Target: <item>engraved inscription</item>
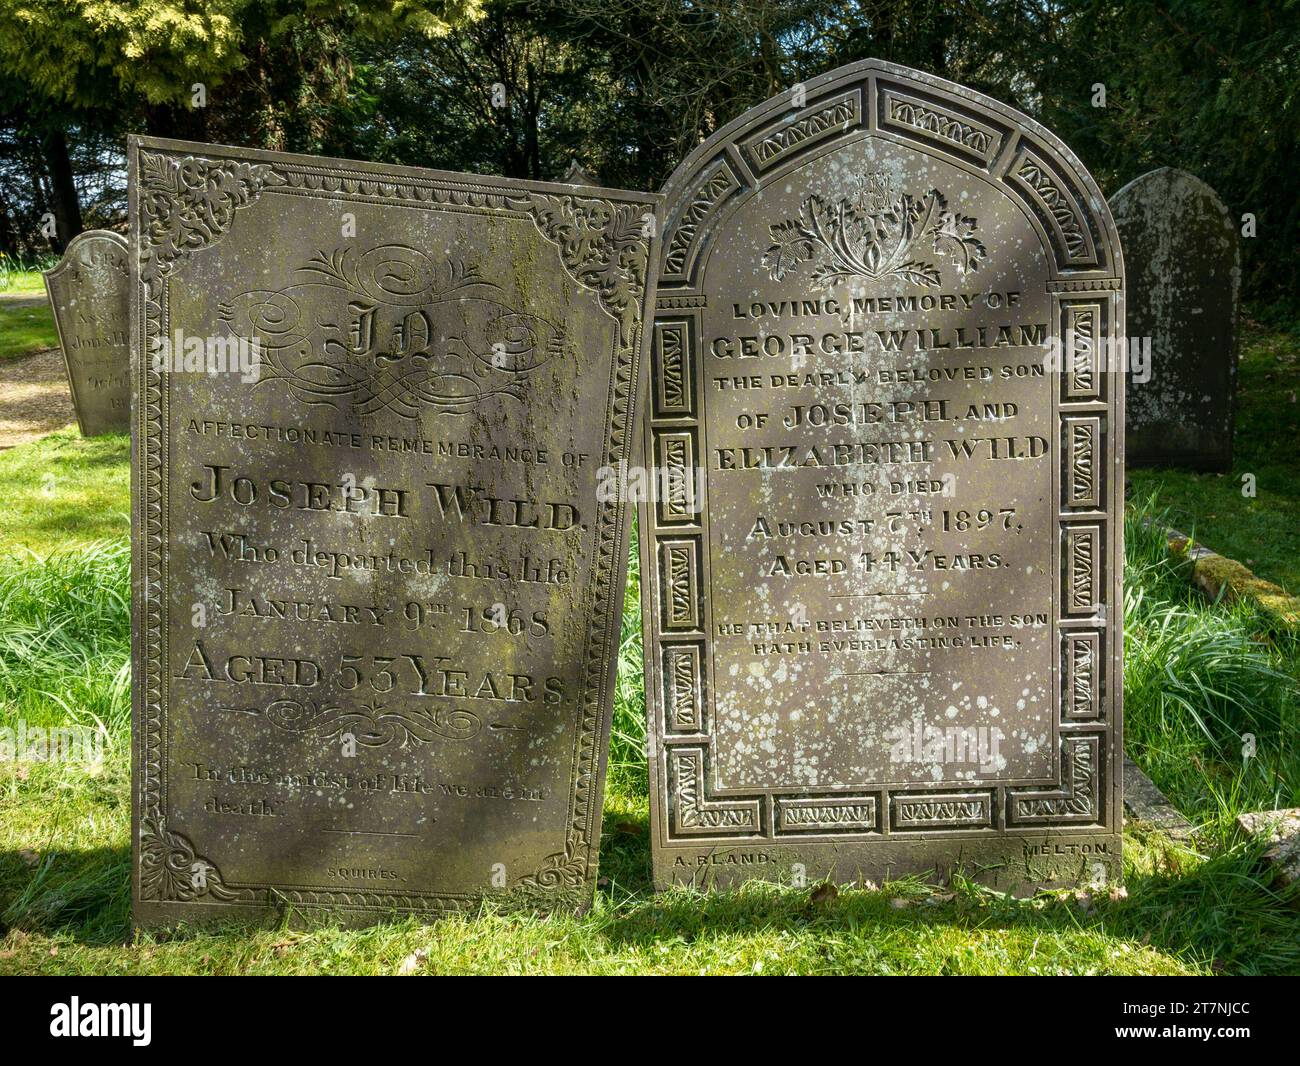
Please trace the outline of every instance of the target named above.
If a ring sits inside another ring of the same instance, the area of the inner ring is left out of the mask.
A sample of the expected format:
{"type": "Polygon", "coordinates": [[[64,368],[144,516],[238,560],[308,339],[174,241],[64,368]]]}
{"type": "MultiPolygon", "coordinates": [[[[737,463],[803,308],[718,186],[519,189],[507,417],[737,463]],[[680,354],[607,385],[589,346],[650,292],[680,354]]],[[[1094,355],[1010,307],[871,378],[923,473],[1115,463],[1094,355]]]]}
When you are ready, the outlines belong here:
{"type": "Polygon", "coordinates": [[[602,469],[626,467],[640,407],[639,376],[653,245],[638,220],[660,207],[657,197],[603,190],[591,198],[554,186],[136,138],[129,148],[135,248],[133,520],[137,546],[134,582],[135,915],[141,925],[230,916],[230,908],[340,908],[358,920],[471,907],[490,896],[505,905],[581,911],[593,897],[601,818],[599,807],[612,703],[611,656],[621,610],[630,515],[601,492],[602,469]],[[194,342],[256,352],[255,374],[194,367],[169,356],[194,342]],[[342,209],[364,210],[364,238],[338,243],[342,209]]]}
{"type": "Polygon", "coordinates": [[[1114,228],[1095,183],[1047,131],[988,98],[891,64],[868,60],[809,83],[806,116],[774,98],[704,143],[667,183],[668,216],[695,220],[690,246],[709,252],[663,266],[658,297],[665,349],[650,368],[658,396],[675,399],[692,382],[691,407],[658,402],[644,430],[645,449],[664,470],[659,493],[640,505],[650,720],[652,838],[656,884],[699,880],[704,846],[732,853],[739,816],[771,862],[707,865],[708,885],[787,876],[782,867],[843,879],[941,873],[959,865],[1002,890],[1078,877],[1078,871],[1021,861],[1026,850],[1060,831],[1093,836],[1113,872],[1120,824],[1110,804],[1118,714],[1118,502],[1123,376],[1106,372],[1124,325],[1114,228]],[[841,98],[871,103],[869,114],[810,143],[796,123],[841,98]],[[700,192],[738,152],[753,186],[725,187],[725,205],[701,209],[700,192]],[[690,486],[677,474],[691,462],[699,474],[690,486]],[[690,349],[684,373],[675,353],[690,349]]]}

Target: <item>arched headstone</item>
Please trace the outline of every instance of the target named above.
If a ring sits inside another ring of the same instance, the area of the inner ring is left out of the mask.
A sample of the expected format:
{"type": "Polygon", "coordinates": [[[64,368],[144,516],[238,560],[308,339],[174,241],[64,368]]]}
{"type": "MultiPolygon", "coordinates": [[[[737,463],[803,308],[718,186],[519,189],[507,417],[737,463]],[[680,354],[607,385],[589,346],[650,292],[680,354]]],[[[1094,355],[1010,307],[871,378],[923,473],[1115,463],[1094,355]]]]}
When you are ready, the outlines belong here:
{"type": "Polygon", "coordinates": [[[1123,341],[1123,266],[1108,209],[1094,182],[1064,144],[1031,119],[974,91],[889,63],[868,61],[831,72],[743,114],[694,151],[669,179],[645,443],[656,492],[640,511],[655,883],[731,884],[747,878],[855,880],[963,867],[1004,889],[1120,878],[1120,613],[1123,381],[1105,357],[1123,341]]]}
{"type": "Polygon", "coordinates": [[[1130,465],[1175,465],[1222,473],[1231,469],[1237,368],[1238,297],[1241,283],[1237,226],[1212,188],[1191,173],[1166,167],[1144,174],[1123,187],[1110,201],[1128,270],[1127,333],[1135,357],[1149,352],[1149,364],[1134,361],[1126,407],[1126,458],[1130,465]]]}
{"type": "Polygon", "coordinates": [[[126,239],[111,231],[93,230],[81,233],[69,243],[59,264],[43,275],[67,369],[70,391],[82,436],[130,432],[129,300],[129,268],[126,239]]]}

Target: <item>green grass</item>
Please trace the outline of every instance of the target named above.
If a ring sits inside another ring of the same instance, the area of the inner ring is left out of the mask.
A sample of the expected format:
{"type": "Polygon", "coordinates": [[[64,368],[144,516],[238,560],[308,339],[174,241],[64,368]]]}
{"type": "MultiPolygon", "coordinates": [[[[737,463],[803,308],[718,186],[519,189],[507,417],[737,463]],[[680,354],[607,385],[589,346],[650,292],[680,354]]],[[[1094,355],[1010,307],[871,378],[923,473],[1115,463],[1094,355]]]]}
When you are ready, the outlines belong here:
{"type": "Polygon", "coordinates": [[[1129,470],[1128,478],[1134,498],[1145,498],[1157,490],[1167,506],[1174,525],[1221,554],[1244,563],[1262,577],[1300,594],[1300,347],[1296,332],[1281,332],[1247,324],[1242,339],[1233,471],[1225,476],[1166,469],[1129,470]],[[1243,475],[1255,475],[1255,497],[1243,496],[1243,475]]]}
{"type": "Polygon", "coordinates": [[[1202,826],[1205,839],[1226,845],[1233,836],[1233,820],[1240,811],[1300,806],[1300,641],[1293,632],[1275,629],[1253,604],[1208,604],[1171,564],[1160,528],[1166,517],[1150,504],[1132,509],[1126,522],[1125,663],[1125,748],[1184,813],[1202,826]]]}
{"type": "MultiPolygon", "coordinates": [[[[627,604],[602,852],[602,883],[593,912],[584,918],[538,918],[492,912],[424,925],[409,920],[362,931],[270,925],[130,940],[128,923],[129,811],[128,554],[121,542],[71,550],[39,562],[15,558],[0,564],[0,706],[5,724],[75,722],[103,732],[107,753],[97,764],[9,763],[0,766],[0,973],[392,973],[413,957],[426,972],[755,973],[1300,973],[1300,915],[1277,899],[1260,879],[1253,849],[1215,831],[1212,853],[1204,857],[1131,833],[1127,841],[1127,896],[1078,898],[1066,893],[1015,902],[962,882],[941,893],[913,881],[845,891],[829,902],[813,902],[808,889],[763,885],[713,897],[682,890],[656,897],[650,887],[637,602],[634,593],[627,604]]],[[[1142,592],[1132,597],[1130,720],[1142,744],[1137,755],[1197,818],[1215,828],[1242,799],[1254,803],[1265,788],[1245,769],[1231,786],[1233,730],[1249,724],[1259,731],[1261,758],[1281,768],[1282,712],[1296,709],[1272,658],[1240,658],[1234,642],[1221,662],[1187,653],[1171,695],[1148,678],[1148,664],[1168,646],[1144,634],[1166,611],[1149,598],[1175,589],[1154,558],[1134,570],[1142,592]],[[1189,752],[1224,763],[1217,793],[1198,795],[1194,776],[1177,769],[1189,752]],[[1190,726],[1194,712],[1211,723],[1210,737],[1190,726]]],[[[1177,608],[1209,627],[1214,608],[1187,602],[1177,608]]],[[[1209,631],[1239,642],[1246,617],[1233,613],[1230,627],[1209,631]]]]}
{"type": "Polygon", "coordinates": [[[5,521],[0,524],[0,555],[28,551],[44,554],[129,535],[130,436],[110,435],[84,439],[74,427],[51,434],[39,440],[0,453],[0,482],[8,487],[5,521]]]}
{"type": "Polygon", "coordinates": [[[0,302],[0,361],[17,358],[39,350],[57,346],[59,342],[48,303],[35,306],[23,306],[0,302]]]}
{"type": "Polygon", "coordinates": [[[54,255],[34,257],[14,258],[0,252],[0,294],[10,294],[20,296],[30,295],[35,296],[45,295],[43,271],[51,269],[57,264],[59,257],[54,255]]]}
{"type": "Polygon", "coordinates": [[[639,602],[634,563],[622,633],[601,860],[602,881],[592,912],[581,919],[482,912],[424,924],[409,919],[359,931],[274,924],[132,938],[129,928],[129,653],[126,441],[59,434],[0,456],[0,472],[10,478],[10,514],[0,561],[0,726],[81,724],[104,740],[104,757],[92,763],[0,762],[0,973],[395,973],[765,973],[1300,974],[1300,910],[1274,893],[1257,863],[1259,847],[1239,841],[1229,828],[1237,811],[1300,803],[1300,649],[1248,608],[1209,604],[1192,593],[1142,519],[1153,513],[1144,500],[1128,520],[1125,688],[1128,750],[1203,832],[1196,852],[1138,828],[1126,832],[1126,895],[1047,894],[1026,902],[1003,898],[964,881],[937,892],[915,881],[841,890],[832,900],[815,902],[808,889],[759,884],[711,897],[682,889],[656,896],[650,883],[639,602]],[[1255,736],[1255,756],[1241,757],[1245,733],[1255,736]],[[35,535],[23,530],[43,519],[49,524],[35,535]]]}

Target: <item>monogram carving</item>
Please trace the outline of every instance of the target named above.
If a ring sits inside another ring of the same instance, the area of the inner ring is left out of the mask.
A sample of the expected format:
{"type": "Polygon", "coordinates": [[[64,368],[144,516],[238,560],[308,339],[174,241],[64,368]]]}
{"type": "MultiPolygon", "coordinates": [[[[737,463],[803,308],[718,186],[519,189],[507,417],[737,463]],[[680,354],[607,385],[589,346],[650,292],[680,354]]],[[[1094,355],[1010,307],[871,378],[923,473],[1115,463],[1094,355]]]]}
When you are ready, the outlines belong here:
{"type": "Polygon", "coordinates": [[[439,262],[415,248],[387,243],[357,254],[350,247],[316,254],[296,271],[299,281],[284,290],[248,290],[221,304],[218,311],[233,333],[253,344],[262,357],[260,382],[282,381],[300,402],[353,410],[365,416],[386,409],[409,419],[417,417],[425,407],[453,414],[468,414],[490,397],[522,398],[532,374],[550,361],[566,357],[568,341],[562,326],[534,313],[521,312],[504,303],[500,286],[484,278],[476,267],[454,258],[439,262]]]}

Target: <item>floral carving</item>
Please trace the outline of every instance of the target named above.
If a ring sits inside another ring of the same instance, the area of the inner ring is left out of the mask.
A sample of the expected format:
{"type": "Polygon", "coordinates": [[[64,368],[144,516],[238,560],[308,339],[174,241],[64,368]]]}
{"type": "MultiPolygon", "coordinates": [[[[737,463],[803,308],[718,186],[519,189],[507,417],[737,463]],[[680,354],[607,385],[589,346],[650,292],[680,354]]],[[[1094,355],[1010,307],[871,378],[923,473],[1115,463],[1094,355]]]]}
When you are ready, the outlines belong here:
{"type": "Polygon", "coordinates": [[[817,195],[807,197],[798,217],[768,227],[774,243],[762,258],[772,280],[780,280],[808,261],[815,261],[811,281],[825,285],[856,276],[876,280],[894,276],[929,288],[940,284],[940,269],[922,256],[925,249],[949,260],[963,276],[978,269],[988,254],[976,235],[977,220],[948,210],[946,198],[934,188],[919,200],[906,193],[893,197],[889,177],[880,171],[860,180],[858,194],[853,200],[842,198],[832,203],[817,195]]]}
{"type": "Polygon", "coordinates": [[[142,272],[146,278],[156,280],[169,271],[172,263],[185,252],[211,245],[227,231],[238,209],[254,201],[265,187],[285,184],[286,179],[269,165],[189,157],[177,159],[159,153],[141,152],[139,180],[143,254],[142,272]]]}
{"type": "Polygon", "coordinates": [[[206,896],[228,902],[239,898],[239,894],[225,886],[217,868],[205,857],[197,855],[191,842],[181,833],[168,829],[162,817],[146,817],[140,823],[140,875],[141,899],[169,902],[191,902],[206,896]]]}
{"type": "Polygon", "coordinates": [[[582,832],[573,827],[569,832],[564,851],[549,855],[540,869],[533,874],[520,879],[520,886],[552,892],[582,889],[588,876],[588,859],[589,847],[582,832]]]}
{"type": "Polygon", "coordinates": [[[655,221],[644,206],[576,196],[532,193],[524,205],[542,233],[557,246],[566,269],[578,281],[596,291],[602,304],[620,323],[620,341],[625,346],[629,345],[640,319],[649,261],[649,227],[655,221]]]}

